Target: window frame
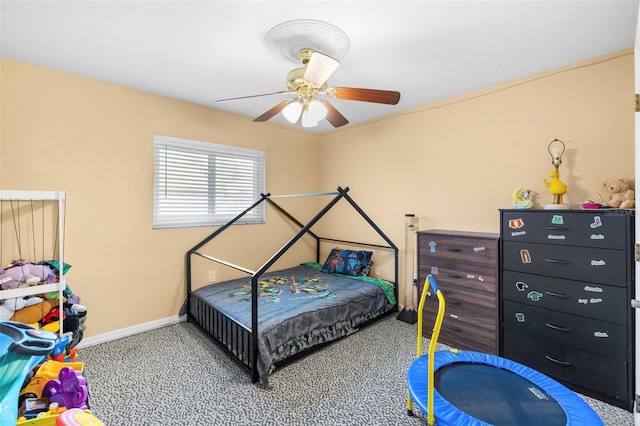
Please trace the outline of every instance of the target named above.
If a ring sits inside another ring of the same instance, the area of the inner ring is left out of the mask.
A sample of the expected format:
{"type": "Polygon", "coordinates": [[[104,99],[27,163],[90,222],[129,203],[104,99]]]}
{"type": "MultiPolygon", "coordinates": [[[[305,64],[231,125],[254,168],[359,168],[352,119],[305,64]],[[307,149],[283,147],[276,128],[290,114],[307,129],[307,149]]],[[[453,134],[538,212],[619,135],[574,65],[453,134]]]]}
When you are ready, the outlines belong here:
{"type": "MultiPolygon", "coordinates": [[[[265,192],[266,181],[265,152],[246,148],[162,135],[154,135],[153,221],[153,229],[213,226],[223,225],[255,203],[265,192]]],[[[265,224],[265,210],[263,202],[256,206],[234,224],[265,224]]]]}

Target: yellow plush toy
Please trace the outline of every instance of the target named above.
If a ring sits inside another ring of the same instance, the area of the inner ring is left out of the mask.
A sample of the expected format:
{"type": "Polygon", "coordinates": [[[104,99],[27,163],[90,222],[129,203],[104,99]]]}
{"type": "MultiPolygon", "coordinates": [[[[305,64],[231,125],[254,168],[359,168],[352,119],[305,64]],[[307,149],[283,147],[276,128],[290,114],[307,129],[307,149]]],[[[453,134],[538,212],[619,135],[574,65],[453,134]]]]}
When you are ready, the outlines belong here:
{"type": "Polygon", "coordinates": [[[563,197],[567,192],[567,185],[559,179],[559,171],[557,168],[549,174],[551,181],[544,180],[544,183],[547,188],[549,188],[550,193],[554,196],[553,204],[562,205],[563,203],[563,197]]]}
{"type": "Polygon", "coordinates": [[[610,195],[610,200],[606,203],[608,207],[616,208],[629,209],[635,207],[635,192],[630,187],[630,183],[625,179],[619,178],[617,179],[611,179],[604,184],[606,190],[610,195]]]}
{"type": "Polygon", "coordinates": [[[59,306],[59,299],[51,300],[44,299],[39,303],[28,306],[25,307],[16,311],[15,312],[11,319],[12,320],[28,324],[37,323],[55,307],[59,306]]]}
{"type": "Polygon", "coordinates": [[[34,305],[39,305],[44,299],[37,297],[32,297],[27,299],[23,298],[11,298],[0,302],[0,320],[11,320],[15,314],[15,313],[34,305]]]}

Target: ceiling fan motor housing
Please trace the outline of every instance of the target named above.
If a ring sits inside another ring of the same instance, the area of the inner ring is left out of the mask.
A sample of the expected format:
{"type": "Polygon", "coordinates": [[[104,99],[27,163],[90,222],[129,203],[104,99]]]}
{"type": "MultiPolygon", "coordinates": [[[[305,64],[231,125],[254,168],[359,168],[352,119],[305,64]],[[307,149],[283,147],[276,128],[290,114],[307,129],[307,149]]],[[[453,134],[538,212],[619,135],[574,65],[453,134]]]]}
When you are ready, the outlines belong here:
{"type": "Polygon", "coordinates": [[[297,93],[303,96],[304,94],[311,95],[326,90],[327,84],[325,81],[322,86],[318,86],[314,85],[308,81],[303,78],[306,68],[307,67],[299,67],[289,72],[287,76],[287,87],[289,91],[297,93]]]}

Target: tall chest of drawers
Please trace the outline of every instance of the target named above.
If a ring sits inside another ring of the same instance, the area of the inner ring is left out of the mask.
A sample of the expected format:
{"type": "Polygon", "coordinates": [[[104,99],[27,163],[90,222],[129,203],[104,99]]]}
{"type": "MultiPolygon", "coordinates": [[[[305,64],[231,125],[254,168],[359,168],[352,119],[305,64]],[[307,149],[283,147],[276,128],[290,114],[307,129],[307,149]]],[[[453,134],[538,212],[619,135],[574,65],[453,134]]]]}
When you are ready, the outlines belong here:
{"type": "MultiPolygon", "coordinates": [[[[499,235],[492,233],[469,232],[442,230],[429,230],[417,232],[418,285],[420,295],[426,278],[430,273],[434,276],[446,300],[445,316],[438,341],[457,348],[478,351],[494,354],[498,354],[498,247],[499,235]]],[[[423,329],[426,337],[431,337],[437,311],[437,302],[429,297],[424,310],[423,319],[423,329]]]]}
{"type": "Polygon", "coordinates": [[[633,256],[634,222],[631,210],[501,210],[501,268],[500,291],[501,325],[501,355],[531,367],[558,380],[574,390],[628,410],[632,409],[634,393],[633,386],[634,314],[630,304],[634,288],[634,260],[633,256]]]}

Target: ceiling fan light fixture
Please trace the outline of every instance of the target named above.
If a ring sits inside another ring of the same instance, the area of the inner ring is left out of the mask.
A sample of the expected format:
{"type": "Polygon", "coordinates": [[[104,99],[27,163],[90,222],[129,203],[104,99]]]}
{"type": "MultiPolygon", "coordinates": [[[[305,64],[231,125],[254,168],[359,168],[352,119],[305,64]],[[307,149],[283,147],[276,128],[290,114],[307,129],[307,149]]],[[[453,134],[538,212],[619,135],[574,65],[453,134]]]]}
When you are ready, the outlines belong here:
{"type": "Polygon", "coordinates": [[[308,105],[307,113],[309,120],[313,121],[318,122],[324,119],[327,115],[327,108],[324,104],[320,102],[315,100],[311,100],[308,105]]]}
{"type": "Polygon", "coordinates": [[[302,112],[303,108],[302,104],[297,100],[288,104],[282,111],[283,116],[291,123],[293,124],[297,122],[302,112]]]}
{"type": "Polygon", "coordinates": [[[310,116],[309,111],[306,107],[302,112],[301,119],[301,125],[306,128],[310,127],[314,127],[318,125],[318,121],[315,120],[310,116]]]}
{"type": "Polygon", "coordinates": [[[314,51],[311,55],[304,74],[303,79],[315,86],[322,86],[337,68],[340,63],[336,59],[316,51],[314,51]]]}

